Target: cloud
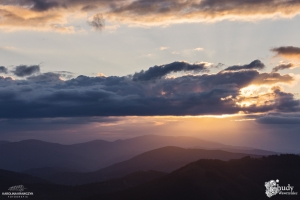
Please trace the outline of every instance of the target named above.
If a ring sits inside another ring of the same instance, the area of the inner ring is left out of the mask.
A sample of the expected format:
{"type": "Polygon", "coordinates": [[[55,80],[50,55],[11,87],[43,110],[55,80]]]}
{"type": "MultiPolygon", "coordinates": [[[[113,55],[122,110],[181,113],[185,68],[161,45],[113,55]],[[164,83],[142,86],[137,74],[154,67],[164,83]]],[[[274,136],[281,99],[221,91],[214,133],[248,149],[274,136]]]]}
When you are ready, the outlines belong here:
{"type": "MultiPolygon", "coordinates": [[[[292,17],[299,14],[300,2],[296,0],[270,0],[260,1],[256,0],[252,1],[246,0],[190,0],[186,1],[178,0],[122,0],[124,1],[114,0],[107,1],[99,0],[14,0],[2,0],[0,4],[0,27],[11,30],[26,29],[44,30],[51,31],[65,31],[60,29],[56,30],[50,26],[54,24],[58,26],[69,27],[70,21],[81,18],[82,19],[86,18],[86,14],[97,16],[100,10],[107,21],[129,24],[154,25],[162,25],[178,23],[207,22],[226,20],[257,20],[269,18],[288,17],[292,17]]],[[[103,27],[103,20],[98,21],[97,19],[88,22],[98,29],[103,27]]]]}
{"type": "Polygon", "coordinates": [[[97,73],[97,76],[102,77],[108,77],[103,73],[97,73]]]}
{"type": "Polygon", "coordinates": [[[88,24],[94,28],[95,30],[100,31],[104,29],[105,25],[105,21],[102,14],[100,13],[98,13],[94,15],[92,20],[87,22],[89,23],[88,24]]]}
{"type": "Polygon", "coordinates": [[[258,70],[266,68],[265,67],[265,65],[259,60],[254,60],[256,61],[252,61],[250,64],[244,65],[238,65],[229,67],[224,70],[237,70],[258,69],[258,70]]]}
{"type": "Polygon", "coordinates": [[[278,65],[272,69],[272,72],[277,72],[281,70],[288,69],[292,69],[298,67],[293,63],[282,63],[278,65]]]}
{"type": "Polygon", "coordinates": [[[168,49],[169,49],[169,47],[165,47],[163,46],[158,49],[162,51],[168,49]]]}
{"type": "Polygon", "coordinates": [[[0,66],[0,75],[2,73],[6,74],[8,71],[6,67],[2,66],[0,66]]]}
{"type": "Polygon", "coordinates": [[[15,6],[3,5],[2,6],[0,2],[0,28],[10,31],[15,30],[29,29],[46,31],[53,30],[53,25],[58,24],[61,26],[65,23],[65,17],[67,16],[63,16],[63,14],[56,11],[42,12],[38,12],[30,10],[29,10],[25,7],[15,6]]]}
{"type": "Polygon", "coordinates": [[[131,75],[121,77],[115,76],[102,76],[90,77],[81,75],[77,77],[64,80],[65,75],[70,73],[54,72],[41,73],[36,75],[29,73],[20,73],[24,75],[31,75],[24,79],[14,79],[0,76],[0,118],[4,119],[27,118],[81,117],[106,116],[126,116],[187,115],[202,115],[235,114],[241,112],[248,113],[287,112],[299,112],[299,100],[295,99],[293,94],[284,92],[281,88],[273,86],[282,83],[289,84],[296,80],[292,75],[282,75],[278,73],[261,73],[256,70],[223,71],[213,74],[203,74],[183,75],[173,78],[167,78],[166,75],[172,72],[191,71],[207,71],[206,63],[191,64],[177,61],[169,64],[151,67],[147,70],[131,75]],[[259,87],[262,86],[271,88],[263,93],[243,94],[244,87],[259,87]]]}
{"type": "Polygon", "coordinates": [[[268,114],[260,117],[255,121],[261,124],[300,124],[300,113],[289,113],[285,114],[281,113],[270,113],[268,114]]]}
{"type": "Polygon", "coordinates": [[[196,48],[193,50],[198,51],[203,51],[205,49],[198,47],[200,48],[196,48]]]}
{"type": "Polygon", "coordinates": [[[277,56],[281,56],[287,58],[300,58],[300,49],[299,47],[289,46],[284,46],[280,47],[272,48],[271,51],[276,53],[277,56]]]}
{"type": "Polygon", "coordinates": [[[289,83],[289,84],[296,80],[294,78],[294,77],[290,75],[282,75],[279,73],[261,73],[255,77],[252,81],[253,84],[260,85],[270,85],[275,84],[279,82],[284,83],[289,83]]]}
{"type": "Polygon", "coordinates": [[[137,0],[133,1],[126,1],[116,6],[107,13],[107,15],[123,21],[129,21],[139,23],[148,23],[153,24],[190,22],[213,21],[221,20],[225,19],[242,20],[269,18],[272,18],[276,16],[285,17],[293,16],[299,14],[299,8],[300,4],[299,1],[291,0],[293,1],[285,0],[280,1],[274,0],[259,1],[239,0],[204,0],[200,1],[196,0],[185,1],[177,0],[137,0]]]}
{"type": "Polygon", "coordinates": [[[35,76],[31,76],[27,78],[27,80],[37,82],[35,83],[40,82],[45,82],[43,83],[52,82],[56,82],[56,83],[61,81],[61,76],[65,76],[58,73],[48,72],[46,73],[40,74],[35,76]]]}
{"type": "Polygon", "coordinates": [[[36,73],[39,73],[40,71],[40,66],[38,65],[33,65],[29,66],[25,65],[20,65],[16,67],[15,70],[12,71],[14,75],[18,76],[19,77],[24,77],[32,75],[36,73]]]}
{"type": "Polygon", "coordinates": [[[286,93],[282,91],[281,90],[279,87],[274,87],[272,88],[274,92],[276,98],[275,99],[276,109],[279,110],[287,112],[299,111],[299,104],[300,104],[299,100],[295,100],[294,97],[295,96],[291,93],[286,93]]]}
{"type": "Polygon", "coordinates": [[[172,62],[174,63],[166,64],[167,65],[156,66],[152,67],[145,71],[143,70],[140,72],[134,74],[133,76],[133,80],[140,81],[146,81],[154,79],[160,78],[168,74],[173,72],[188,71],[198,72],[202,71],[203,72],[207,72],[208,70],[205,63],[190,64],[186,62],[172,62]]]}
{"type": "Polygon", "coordinates": [[[88,5],[84,6],[80,9],[83,11],[89,11],[94,10],[98,8],[96,5],[88,5]]]}
{"type": "Polygon", "coordinates": [[[46,11],[48,10],[59,6],[58,2],[54,1],[38,0],[31,0],[33,4],[33,6],[31,8],[32,10],[37,11],[46,11]]]}

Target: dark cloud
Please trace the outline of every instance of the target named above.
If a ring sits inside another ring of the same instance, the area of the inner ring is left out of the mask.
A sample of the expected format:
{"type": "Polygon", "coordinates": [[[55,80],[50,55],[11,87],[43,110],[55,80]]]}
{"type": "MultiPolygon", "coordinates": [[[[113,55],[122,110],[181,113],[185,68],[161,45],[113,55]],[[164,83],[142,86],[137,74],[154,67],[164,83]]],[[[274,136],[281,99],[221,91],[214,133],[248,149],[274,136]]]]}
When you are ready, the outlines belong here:
{"type": "Polygon", "coordinates": [[[19,77],[24,77],[32,75],[36,73],[39,73],[40,71],[40,66],[38,65],[33,65],[29,66],[25,65],[20,65],[16,67],[14,71],[12,71],[14,75],[15,75],[19,77]]]}
{"type": "Polygon", "coordinates": [[[280,88],[276,87],[273,88],[273,89],[275,96],[275,101],[276,109],[282,111],[288,112],[299,111],[299,100],[294,99],[294,95],[292,93],[288,93],[282,92],[280,88]]]}
{"type": "Polygon", "coordinates": [[[130,76],[119,77],[115,76],[103,77],[96,77],[80,76],[67,80],[62,80],[62,74],[50,72],[28,77],[26,80],[14,80],[10,78],[0,77],[0,118],[38,118],[71,117],[116,116],[190,115],[217,114],[233,114],[241,111],[249,114],[274,111],[289,112],[296,112],[299,108],[299,101],[294,98],[293,94],[286,93],[276,87],[265,94],[248,97],[242,96],[241,89],[250,85],[272,85],[278,83],[291,83],[295,79],[290,75],[282,75],[278,73],[261,73],[255,70],[222,71],[215,74],[185,75],[174,78],[163,78],[167,73],[179,71],[206,71],[205,64],[190,64],[182,62],[175,62],[161,66],[156,66],[130,76]],[[259,102],[248,106],[242,106],[245,101],[254,101],[259,102]]]}
{"type": "Polygon", "coordinates": [[[284,64],[280,64],[273,68],[272,71],[273,72],[278,72],[279,70],[290,69],[295,67],[296,66],[292,63],[282,63],[284,64]]]}
{"type": "Polygon", "coordinates": [[[109,0],[111,1],[103,0],[3,0],[0,2],[4,5],[12,5],[31,6],[31,8],[35,8],[39,11],[44,11],[58,6],[68,8],[68,7],[77,6],[92,7],[102,5],[109,6],[116,12],[130,12],[142,14],[143,10],[145,14],[152,13],[168,13],[173,12],[176,10],[180,12],[187,8],[191,8],[191,10],[186,10],[186,13],[189,14],[200,11],[205,12],[212,12],[211,15],[222,12],[227,11],[237,11],[237,9],[240,9],[240,13],[245,12],[249,9],[248,12],[253,11],[256,13],[271,13],[277,11],[283,11],[288,8],[292,11],[294,11],[290,8],[297,7],[300,3],[296,0],[284,0],[280,1],[272,0],[267,0],[263,1],[255,0],[250,1],[248,0],[204,0],[200,1],[194,0],[185,1],[175,0],[137,0],[133,1],[127,0],[109,0]],[[275,8],[272,10],[265,10],[268,6],[272,6],[275,8]],[[254,10],[256,6],[257,10],[254,10]]]}
{"type": "Polygon", "coordinates": [[[10,5],[27,7],[31,9],[32,10],[40,12],[45,11],[58,7],[65,7],[65,3],[63,3],[67,1],[57,0],[58,1],[54,0],[2,0],[0,4],[5,5],[10,5]]]}
{"type": "Polygon", "coordinates": [[[282,75],[279,73],[261,73],[257,76],[256,76],[252,82],[254,84],[259,84],[257,85],[265,84],[269,85],[271,84],[275,84],[279,82],[284,83],[291,83],[295,80],[291,75],[285,74],[287,75],[282,75]]]}
{"type": "Polygon", "coordinates": [[[48,72],[49,73],[38,74],[40,75],[28,77],[27,80],[37,82],[59,82],[61,81],[60,77],[62,76],[58,73],[48,72]]]}
{"type": "Polygon", "coordinates": [[[130,1],[114,7],[110,12],[115,16],[119,15],[119,16],[136,21],[158,23],[164,21],[174,21],[182,19],[186,19],[211,20],[221,18],[234,18],[235,15],[239,17],[235,19],[245,19],[242,17],[256,17],[260,18],[265,15],[268,17],[277,14],[281,16],[285,16],[292,15],[292,13],[297,14],[299,10],[300,2],[296,0],[291,1],[287,0],[278,1],[276,0],[267,0],[263,1],[257,0],[249,1],[251,0],[204,0],[200,1],[196,0],[183,1],[179,0],[137,0],[133,1],[130,1]]]}
{"type": "Polygon", "coordinates": [[[32,0],[33,3],[32,10],[39,11],[46,11],[53,8],[58,7],[59,7],[59,3],[55,1],[43,0],[32,0]]]}
{"type": "Polygon", "coordinates": [[[300,55],[300,49],[299,47],[289,46],[281,46],[283,47],[272,48],[271,51],[275,52],[277,55],[289,57],[299,57],[300,55]]]}
{"type": "Polygon", "coordinates": [[[300,124],[300,113],[285,114],[279,113],[272,113],[268,114],[258,118],[256,121],[257,122],[263,124],[300,124]]]}
{"type": "Polygon", "coordinates": [[[243,65],[238,65],[229,67],[224,70],[239,70],[256,69],[260,70],[266,67],[265,66],[260,60],[256,60],[250,63],[251,64],[243,65]]]}
{"type": "Polygon", "coordinates": [[[80,9],[83,11],[88,11],[93,10],[99,8],[95,5],[88,5],[84,6],[80,9]]]}
{"type": "Polygon", "coordinates": [[[94,15],[92,20],[87,22],[89,23],[88,24],[94,28],[95,30],[100,31],[104,29],[105,25],[105,21],[102,14],[100,13],[98,13],[94,15]]]}
{"type": "Polygon", "coordinates": [[[262,1],[256,0],[251,1],[247,0],[204,0],[200,1],[194,0],[187,1],[173,0],[135,0],[137,1],[132,1],[126,4],[121,4],[121,6],[115,8],[113,12],[123,13],[128,12],[135,13],[141,15],[148,15],[152,13],[159,14],[168,14],[172,13],[176,11],[183,14],[189,14],[198,13],[198,14],[205,13],[212,16],[226,12],[238,14],[242,15],[247,13],[252,12],[252,14],[260,13],[262,14],[275,12],[275,10],[280,10],[280,6],[283,11],[283,7],[291,7],[299,5],[299,1],[289,1],[285,0],[281,1],[271,0],[262,1]],[[271,6],[275,6],[273,10],[267,10],[267,6],[271,6]],[[183,10],[189,8],[191,9],[184,12],[183,10]]]}
{"type": "Polygon", "coordinates": [[[6,74],[8,72],[7,68],[3,66],[0,66],[0,75],[1,73],[6,74]]]}
{"type": "MultiPolygon", "coordinates": [[[[297,0],[266,0],[262,1],[256,0],[251,1],[249,0],[190,0],[185,1],[179,0],[111,0],[1,0],[0,6],[4,7],[0,9],[0,27],[30,27],[35,29],[40,28],[50,28],[53,23],[62,26],[66,24],[65,21],[70,15],[70,11],[74,14],[82,15],[82,12],[99,12],[100,9],[108,20],[126,23],[134,23],[151,25],[154,24],[164,25],[167,23],[172,23],[195,22],[221,20],[227,19],[234,20],[248,20],[250,18],[259,20],[263,18],[271,18],[275,16],[286,17],[290,17],[299,14],[300,2],[297,0]],[[27,11],[19,12],[19,9],[14,9],[15,6],[27,11]]],[[[89,23],[98,29],[103,27],[103,21],[95,19],[89,23]]],[[[56,29],[58,32],[60,29],[56,29]]]]}
{"type": "Polygon", "coordinates": [[[213,66],[213,68],[217,68],[217,69],[222,67],[226,65],[222,63],[218,63],[218,64],[213,66]]]}
{"type": "Polygon", "coordinates": [[[57,74],[61,77],[64,78],[69,79],[74,77],[74,73],[67,71],[56,71],[52,73],[57,74]]]}
{"type": "Polygon", "coordinates": [[[186,62],[174,62],[169,64],[157,66],[152,67],[145,71],[143,70],[140,72],[134,74],[133,76],[133,80],[138,81],[146,81],[154,79],[160,78],[170,73],[174,72],[187,71],[198,72],[202,71],[203,72],[207,72],[209,71],[207,68],[205,63],[191,64],[190,64],[186,62]]]}

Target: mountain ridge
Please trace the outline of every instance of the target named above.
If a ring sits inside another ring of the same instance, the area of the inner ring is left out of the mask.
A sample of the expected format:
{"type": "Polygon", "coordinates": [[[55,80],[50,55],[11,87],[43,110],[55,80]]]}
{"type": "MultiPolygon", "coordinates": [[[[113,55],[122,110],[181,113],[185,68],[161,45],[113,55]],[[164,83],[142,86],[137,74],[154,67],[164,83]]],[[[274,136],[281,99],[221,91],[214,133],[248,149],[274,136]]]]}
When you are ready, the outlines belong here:
{"type": "MultiPolygon", "coordinates": [[[[125,161],[120,162],[112,165],[93,172],[82,173],[70,172],[61,172],[53,174],[47,177],[42,177],[49,181],[57,184],[72,185],[78,185],[104,181],[115,178],[118,178],[137,171],[143,171],[152,170],[169,173],[191,162],[201,159],[214,159],[227,160],[245,157],[250,154],[234,153],[219,150],[188,149],[177,147],[168,146],[170,147],[164,147],[145,152],[125,161]]],[[[262,157],[257,155],[249,155],[255,157],[262,157]]]]}
{"type": "MultiPolygon", "coordinates": [[[[102,140],[96,140],[84,143],[67,145],[54,143],[50,143],[38,140],[26,140],[18,142],[11,142],[0,145],[0,168],[15,171],[23,171],[35,168],[55,167],[58,168],[68,168],[83,172],[94,171],[131,158],[144,152],[167,146],[175,146],[183,148],[193,148],[195,147],[203,149],[220,149],[225,148],[232,149],[232,146],[207,141],[196,138],[183,136],[168,136],[146,135],[133,138],[111,142],[102,140]],[[10,155],[9,155],[5,152],[10,152],[10,155]]],[[[274,152],[268,152],[260,149],[267,155],[276,153],[274,152]]],[[[243,151],[245,150],[235,149],[235,151],[243,151]]]]}
{"type": "MultiPolygon", "coordinates": [[[[166,199],[179,200],[185,199],[194,200],[202,199],[203,200],[214,200],[218,199],[227,200],[251,200],[255,199],[260,200],[268,199],[265,193],[265,182],[278,179],[281,186],[290,184],[296,188],[300,189],[300,156],[287,154],[285,155],[272,155],[267,157],[257,158],[244,157],[244,158],[226,161],[207,159],[202,159],[188,164],[180,168],[165,176],[124,191],[116,192],[108,194],[104,194],[86,198],[83,200],[94,200],[98,199],[107,200],[162,200],[166,199]]],[[[291,195],[287,196],[277,195],[271,199],[299,199],[299,191],[297,195],[291,195]]]]}

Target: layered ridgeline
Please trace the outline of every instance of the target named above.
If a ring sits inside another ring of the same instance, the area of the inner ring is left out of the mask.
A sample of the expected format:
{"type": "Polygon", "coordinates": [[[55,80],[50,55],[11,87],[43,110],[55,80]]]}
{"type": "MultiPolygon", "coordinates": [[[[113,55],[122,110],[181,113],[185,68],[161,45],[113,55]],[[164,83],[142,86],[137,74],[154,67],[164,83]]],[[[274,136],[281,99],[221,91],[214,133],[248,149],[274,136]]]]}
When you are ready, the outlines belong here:
{"type": "Polygon", "coordinates": [[[34,169],[39,168],[48,168],[48,170],[61,171],[79,171],[83,172],[94,171],[131,158],[145,152],[159,148],[169,146],[174,146],[184,148],[213,149],[225,150],[230,152],[234,152],[261,155],[266,155],[275,154],[272,152],[244,147],[238,147],[226,145],[218,143],[210,142],[195,138],[189,137],[158,136],[156,135],[148,135],[129,139],[110,142],[102,140],[97,140],[84,143],[69,145],[64,145],[34,140],[26,140],[18,142],[10,142],[4,141],[0,142],[0,169],[15,171],[21,171],[34,169]]]}
{"type": "Polygon", "coordinates": [[[272,156],[253,159],[255,158],[246,157],[241,159],[228,161],[212,160],[200,160],[189,164],[165,176],[141,185],[124,191],[107,194],[97,195],[84,200],[142,200],[163,200],[167,199],[178,200],[215,200],[219,199],[226,200],[260,200],[269,199],[265,193],[266,191],[265,182],[272,180],[278,180],[279,186],[294,186],[293,191],[299,193],[296,195],[275,195],[271,199],[299,199],[300,191],[300,156],[296,155],[276,155],[272,156]]]}
{"type": "Polygon", "coordinates": [[[213,200],[217,199],[232,200],[251,200],[256,199],[258,200],[269,199],[265,193],[265,182],[278,179],[281,186],[286,186],[289,184],[294,187],[293,191],[298,192],[298,195],[291,196],[275,195],[271,199],[299,199],[300,181],[300,156],[296,155],[276,155],[267,157],[257,158],[246,157],[239,159],[225,161],[210,159],[202,159],[186,165],[168,174],[156,171],[139,171],[126,176],[101,182],[83,185],[72,186],[56,185],[32,176],[14,172],[0,170],[0,190],[3,192],[7,191],[9,187],[23,184],[27,192],[32,192],[35,194],[29,198],[35,200],[44,200],[48,199],[63,200],[96,200],[100,199],[107,200],[163,200],[168,199],[181,200],[185,199],[194,200],[213,200]]]}
{"type": "MultiPolygon", "coordinates": [[[[212,150],[190,149],[185,149],[178,147],[165,147],[149,151],[132,158],[126,161],[120,162],[94,172],[82,173],[78,172],[56,171],[47,171],[47,169],[41,170],[30,170],[23,172],[29,174],[43,178],[53,183],[59,184],[70,185],[77,185],[90,183],[103,181],[124,176],[138,171],[145,171],[152,170],[164,172],[169,173],[191,162],[201,159],[217,159],[226,161],[232,159],[236,159],[244,157],[250,154],[248,154],[227,152],[222,150],[212,150]]],[[[259,157],[261,156],[255,155],[250,155],[253,157],[259,157]]]]}

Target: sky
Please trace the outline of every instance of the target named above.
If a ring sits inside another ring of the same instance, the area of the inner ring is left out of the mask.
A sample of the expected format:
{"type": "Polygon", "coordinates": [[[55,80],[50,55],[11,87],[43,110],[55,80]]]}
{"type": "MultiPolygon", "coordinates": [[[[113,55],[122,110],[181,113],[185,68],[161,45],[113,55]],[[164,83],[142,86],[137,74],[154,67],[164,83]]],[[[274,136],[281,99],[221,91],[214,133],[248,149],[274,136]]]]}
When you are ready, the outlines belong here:
{"type": "Polygon", "coordinates": [[[300,104],[299,100],[300,56],[299,24],[300,2],[296,0],[268,0],[262,1],[234,0],[67,0],[1,0],[0,8],[0,140],[18,141],[28,139],[36,139],[67,144],[98,139],[113,140],[134,137],[147,134],[170,135],[185,135],[231,145],[244,146],[287,152],[300,152],[300,104]]]}

